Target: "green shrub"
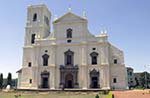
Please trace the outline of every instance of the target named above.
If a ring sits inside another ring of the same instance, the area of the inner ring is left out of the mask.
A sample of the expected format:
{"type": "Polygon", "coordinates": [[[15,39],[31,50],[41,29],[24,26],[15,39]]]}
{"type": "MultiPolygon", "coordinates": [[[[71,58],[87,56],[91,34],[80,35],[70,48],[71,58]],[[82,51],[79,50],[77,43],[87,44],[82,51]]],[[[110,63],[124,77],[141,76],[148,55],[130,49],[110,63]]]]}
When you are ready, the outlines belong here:
{"type": "Polygon", "coordinates": [[[107,98],[114,98],[114,96],[111,91],[110,91],[106,97],[107,98]]]}
{"type": "Polygon", "coordinates": [[[100,98],[98,94],[94,97],[96,98],[100,98]]]}

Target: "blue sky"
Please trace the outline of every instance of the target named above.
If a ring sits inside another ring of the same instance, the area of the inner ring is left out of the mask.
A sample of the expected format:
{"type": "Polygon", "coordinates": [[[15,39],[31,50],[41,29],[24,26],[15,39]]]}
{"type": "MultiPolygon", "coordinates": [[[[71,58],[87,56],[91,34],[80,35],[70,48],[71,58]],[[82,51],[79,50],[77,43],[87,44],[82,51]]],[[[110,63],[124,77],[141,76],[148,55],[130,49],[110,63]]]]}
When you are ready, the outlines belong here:
{"type": "Polygon", "coordinates": [[[93,34],[97,35],[100,34],[100,30],[103,28],[107,28],[109,37],[109,41],[124,51],[125,58],[125,62],[126,66],[130,66],[134,68],[135,72],[140,72],[144,70],[144,65],[148,65],[147,66],[146,70],[150,72],[150,43],[149,45],[150,39],[150,0],[2,0],[0,4],[0,32],[1,36],[0,43],[0,73],[3,73],[6,78],[8,72],[12,72],[15,79],[17,76],[16,71],[21,68],[22,64],[22,48],[24,43],[24,39],[26,19],[26,14],[27,10],[26,9],[29,4],[39,4],[43,2],[47,5],[50,10],[52,14],[52,20],[55,15],[61,16],[67,12],[69,5],[71,5],[72,11],[77,14],[81,16],[83,11],[86,10],[87,14],[89,31],[93,34]]]}

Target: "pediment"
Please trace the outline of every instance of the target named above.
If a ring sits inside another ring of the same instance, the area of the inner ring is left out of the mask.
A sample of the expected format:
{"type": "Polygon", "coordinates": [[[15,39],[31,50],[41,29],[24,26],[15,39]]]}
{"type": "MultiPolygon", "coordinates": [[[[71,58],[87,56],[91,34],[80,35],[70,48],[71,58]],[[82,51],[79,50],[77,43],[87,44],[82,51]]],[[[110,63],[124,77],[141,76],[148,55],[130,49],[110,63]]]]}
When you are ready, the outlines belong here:
{"type": "Polygon", "coordinates": [[[88,21],[86,19],[75,14],[71,12],[67,12],[67,13],[54,21],[54,23],[62,22],[66,22],[79,21],[88,21]]]}

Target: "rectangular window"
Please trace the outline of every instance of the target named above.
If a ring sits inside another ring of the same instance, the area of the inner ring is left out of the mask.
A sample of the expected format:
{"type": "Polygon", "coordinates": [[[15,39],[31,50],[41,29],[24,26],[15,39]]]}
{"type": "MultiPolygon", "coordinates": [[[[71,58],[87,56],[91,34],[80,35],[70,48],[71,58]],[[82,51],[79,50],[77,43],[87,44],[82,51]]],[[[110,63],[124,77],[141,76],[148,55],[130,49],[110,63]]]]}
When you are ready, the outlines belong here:
{"type": "Polygon", "coordinates": [[[32,63],[30,61],[28,64],[28,67],[31,67],[32,65],[32,63]]]}
{"type": "Polygon", "coordinates": [[[29,83],[32,84],[32,79],[31,80],[30,78],[29,83]]]}
{"type": "Polygon", "coordinates": [[[113,83],[117,83],[117,79],[115,78],[113,78],[113,83]]]}
{"type": "Polygon", "coordinates": [[[115,60],[114,58],[114,64],[117,64],[118,63],[116,58],[115,60]]]}

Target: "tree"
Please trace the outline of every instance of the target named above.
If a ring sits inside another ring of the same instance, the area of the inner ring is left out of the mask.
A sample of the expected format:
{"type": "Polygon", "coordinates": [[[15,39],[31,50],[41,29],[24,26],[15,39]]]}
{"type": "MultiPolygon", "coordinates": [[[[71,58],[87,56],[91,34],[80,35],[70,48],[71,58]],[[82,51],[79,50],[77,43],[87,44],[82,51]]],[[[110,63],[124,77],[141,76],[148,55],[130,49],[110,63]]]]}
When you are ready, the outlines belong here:
{"type": "Polygon", "coordinates": [[[3,74],[1,72],[0,77],[0,89],[4,88],[3,87],[3,74]]]}
{"type": "Polygon", "coordinates": [[[136,85],[134,86],[139,86],[139,81],[136,77],[135,79],[136,85]]]}
{"type": "Polygon", "coordinates": [[[7,85],[10,85],[11,86],[12,81],[12,77],[11,73],[8,73],[7,81],[7,85]]]}

